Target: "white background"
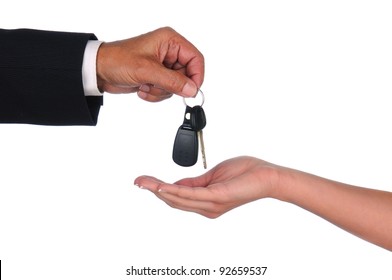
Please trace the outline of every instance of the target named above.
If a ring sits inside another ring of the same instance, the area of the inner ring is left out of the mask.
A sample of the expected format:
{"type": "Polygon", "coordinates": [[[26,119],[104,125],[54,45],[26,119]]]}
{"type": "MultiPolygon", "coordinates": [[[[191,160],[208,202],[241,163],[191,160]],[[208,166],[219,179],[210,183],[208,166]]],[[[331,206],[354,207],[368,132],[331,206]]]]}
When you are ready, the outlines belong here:
{"type": "MultiPolygon", "coordinates": [[[[162,279],[158,277],[126,277],[125,270],[131,267],[177,267],[218,269],[222,266],[269,266],[266,275],[259,278],[247,276],[241,279],[391,279],[391,253],[356,237],[296,206],[269,199],[262,200],[240,207],[214,220],[170,208],[148,191],[140,190],[133,185],[133,179],[142,174],[153,175],[169,182],[185,177],[204,173],[201,160],[192,168],[182,168],[172,163],[171,154],[175,134],[182,121],[184,106],[179,96],[157,104],[145,103],[135,95],[106,95],[97,127],[52,127],[4,124],[0,126],[0,258],[3,262],[3,277],[8,280],[35,279],[162,279]]],[[[208,124],[204,132],[209,169],[227,158],[246,154],[336,180],[361,186],[392,191],[391,149],[392,35],[392,5],[387,1],[222,1],[170,1],[149,0],[129,1],[43,1],[14,0],[3,3],[0,13],[0,28],[15,28],[24,27],[49,30],[92,32],[105,41],[129,38],[165,26],[171,26],[197,46],[206,58],[206,74],[203,86],[208,124]]],[[[221,276],[217,273],[212,277],[179,277],[173,279],[240,279],[233,276],[221,276]]]]}

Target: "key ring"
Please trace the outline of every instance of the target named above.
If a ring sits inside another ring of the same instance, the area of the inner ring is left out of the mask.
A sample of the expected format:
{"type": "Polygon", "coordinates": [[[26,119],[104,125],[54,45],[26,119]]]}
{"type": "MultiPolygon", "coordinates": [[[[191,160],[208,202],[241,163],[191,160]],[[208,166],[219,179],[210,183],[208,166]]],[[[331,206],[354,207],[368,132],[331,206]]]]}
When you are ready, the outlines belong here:
{"type": "MultiPolygon", "coordinates": [[[[194,99],[198,96],[199,92],[200,92],[202,99],[200,106],[203,106],[205,99],[205,98],[204,94],[200,88],[199,88],[196,95],[193,99],[194,99]]],[[[185,105],[185,106],[189,106],[190,107],[187,103],[186,100],[188,98],[183,97],[183,101],[185,105]]]]}

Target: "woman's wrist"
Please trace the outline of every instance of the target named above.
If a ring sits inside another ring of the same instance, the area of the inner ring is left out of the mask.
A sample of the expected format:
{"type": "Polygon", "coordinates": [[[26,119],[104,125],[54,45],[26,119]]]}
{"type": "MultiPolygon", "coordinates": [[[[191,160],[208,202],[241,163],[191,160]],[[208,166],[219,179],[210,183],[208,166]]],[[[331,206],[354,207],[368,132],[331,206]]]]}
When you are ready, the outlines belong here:
{"type": "Polygon", "coordinates": [[[302,188],[307,184],[309,184],[309,180],[312,175],[304,172],[289,168],[280,166],[277,169],[277,179],[275,185],[271,194],[271,198],[286,202],[295,203],[297,197],[300,193],[302,188]]]}

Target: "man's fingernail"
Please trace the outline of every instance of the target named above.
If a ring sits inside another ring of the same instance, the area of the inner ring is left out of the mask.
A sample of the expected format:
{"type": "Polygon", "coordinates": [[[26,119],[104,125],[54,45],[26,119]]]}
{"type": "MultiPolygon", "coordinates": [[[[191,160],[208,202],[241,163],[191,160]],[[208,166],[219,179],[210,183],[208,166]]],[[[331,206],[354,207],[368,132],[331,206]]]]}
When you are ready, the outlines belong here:
{"type": "Polygon", "coordinates": [[[139,91],[146,92],[146,93],[150,92],[150,86],[145,84],[143,84],[139,87],[139,91]]]}
{"type": "Polygon", "coordinates": [[[194,97],[197,93],[197,89],[194,85],[187,83],[186,83],[183,89],[183,93],[187,96],[190,97],[194,97]]]}
{"type": "Polygon", "coordinates": [[[138,96],[142,99],[146,99],[148,95],[149,94],[143,91],[138,91],[137,95],[138,93],[138,96]]]}

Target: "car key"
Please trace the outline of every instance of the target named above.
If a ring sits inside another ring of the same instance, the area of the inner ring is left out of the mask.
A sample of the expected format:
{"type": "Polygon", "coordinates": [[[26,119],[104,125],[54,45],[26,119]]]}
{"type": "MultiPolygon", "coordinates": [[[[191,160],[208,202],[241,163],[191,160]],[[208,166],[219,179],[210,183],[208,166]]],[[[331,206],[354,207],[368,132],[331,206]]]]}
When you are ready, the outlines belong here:
{"type": "Polygon", "coordinates": [[[174,162],[181,166],[187,167],[192,166],[197,162],[198,156],[198,138],[197,134],[198,134],[196,130],[192,128],[190,119],[192,114],[192,107],[186,106],[183,124],[179,127],[176,136],[174,143],[172,157],[174,162]]]}
{"type": "Polygon", "coordinates": [[[204,143],[203,130],[206,125],[206,118],[205,113],[202,107],[203,106],[198,105],[191,108],[190,123],[192,128],[197,132],[198,138],[200,142],[201,152],[203,161],[203,165],[205,169],[207,168],[207,164],[205,152],[205,147],[204,143]]]}

